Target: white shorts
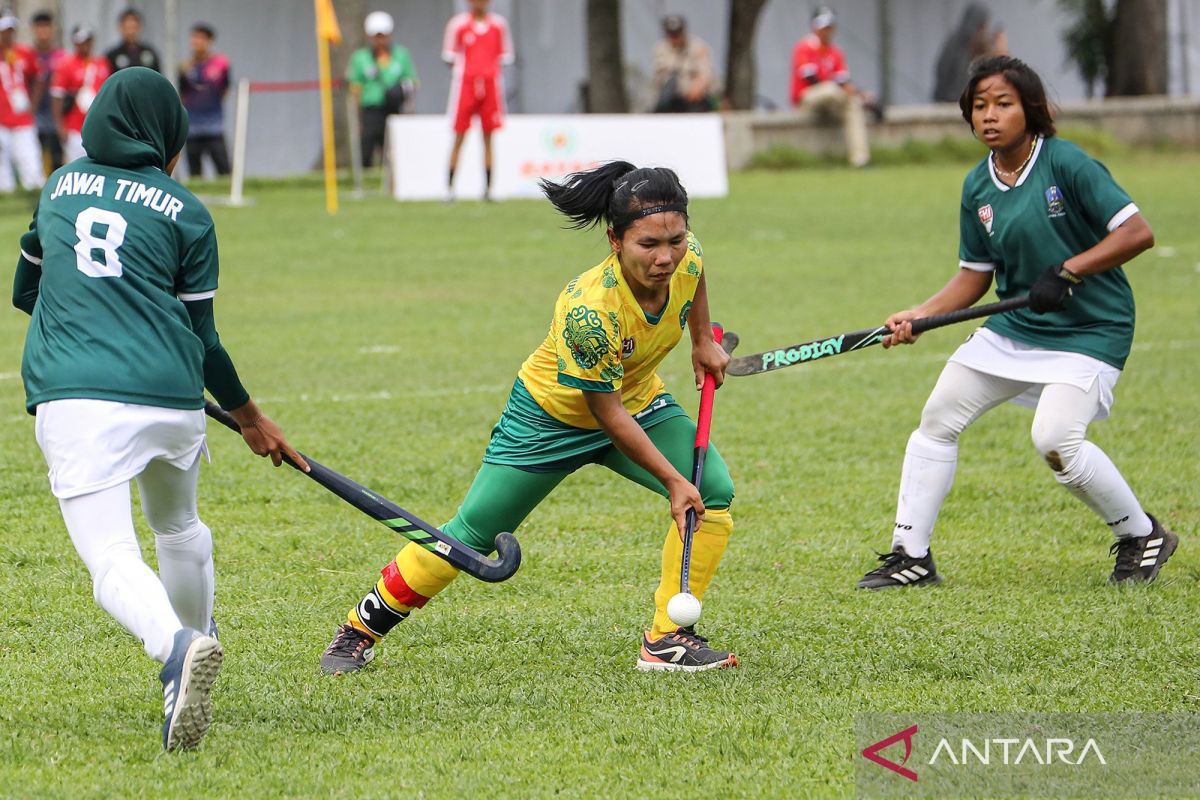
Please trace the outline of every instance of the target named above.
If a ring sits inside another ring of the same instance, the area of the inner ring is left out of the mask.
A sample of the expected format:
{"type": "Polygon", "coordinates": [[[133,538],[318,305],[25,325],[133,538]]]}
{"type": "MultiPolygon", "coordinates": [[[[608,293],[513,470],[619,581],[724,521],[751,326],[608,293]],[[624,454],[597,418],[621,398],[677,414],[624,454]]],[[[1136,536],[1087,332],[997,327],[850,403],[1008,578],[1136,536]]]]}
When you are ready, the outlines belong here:
{"type": "Polygon", "coordinates": [[[1013,403],[1036,409],[1044,384],[1068,384],[1088,393],[1098,382],[1099,396],[1099,407],[1094,420],[1102,420],[1109,416],[1114,398],[1113,391],[1122,371],[1111,365],[1084,354],[1044,349],[1016,341],[985,328],[979,328],[947,360],[989,375],[1035,385],[1013,399],[1013,403]]]}
{"type": "Polygon", "coordinates": [[[190,468],[205,446],[205,415],[203,409],[183,410],[89,399],[63,399],[39,404],[36,409],[36,436],[49,468],[48,476],[52,492],[60,500],[104,490],[131,480],[141,473],[152,460],[161,460],[181,470],[190,468]]]}
{"type": "Polygon", "coordinates": [[[87,155],[82,143],[81,132],[69,131],[67,138],[64,144],[64,163],[69,163],[87,155]]]}

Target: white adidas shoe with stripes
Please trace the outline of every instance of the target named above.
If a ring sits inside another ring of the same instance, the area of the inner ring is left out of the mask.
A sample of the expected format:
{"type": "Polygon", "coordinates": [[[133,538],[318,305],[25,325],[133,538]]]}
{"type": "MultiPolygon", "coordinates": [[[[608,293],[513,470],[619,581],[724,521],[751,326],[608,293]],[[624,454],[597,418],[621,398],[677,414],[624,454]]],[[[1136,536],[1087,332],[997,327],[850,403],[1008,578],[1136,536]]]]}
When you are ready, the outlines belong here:
{"type": "Polygon", "coordinates": [[[898,545],[892,552],[878,555],[881,565],[867,573],[857,584],[856,588],[873,590],[914,586],[928,586],[940,583],[941,579],[936,570],[931,551],[924,556],[917,558],[909,556],[902,546],[898,545]]]}

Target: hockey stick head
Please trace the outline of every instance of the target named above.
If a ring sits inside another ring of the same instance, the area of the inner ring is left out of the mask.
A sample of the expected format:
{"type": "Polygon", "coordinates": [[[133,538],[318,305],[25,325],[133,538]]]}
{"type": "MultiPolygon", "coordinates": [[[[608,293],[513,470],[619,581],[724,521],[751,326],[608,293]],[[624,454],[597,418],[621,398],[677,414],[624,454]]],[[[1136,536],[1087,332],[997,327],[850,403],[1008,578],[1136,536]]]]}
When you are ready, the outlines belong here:
{"type": "Polygon", "coordinates": [[[721,344],[727,354],[732,354],[737,347],[740,341],[740,339],[737,333],[732,331],[724,331],[723,338],[721,344]]]}
{"type": "Polygon", "coordinates": [[[476,566],[472,574],[482,581],[494,583],[501,582],[512,576],[520,566],[522,556],[520,546],[515,536],[507,531],[497,535],[494,545],[496,550],[496,558],[482,558],[483,563],[476,566]]]}

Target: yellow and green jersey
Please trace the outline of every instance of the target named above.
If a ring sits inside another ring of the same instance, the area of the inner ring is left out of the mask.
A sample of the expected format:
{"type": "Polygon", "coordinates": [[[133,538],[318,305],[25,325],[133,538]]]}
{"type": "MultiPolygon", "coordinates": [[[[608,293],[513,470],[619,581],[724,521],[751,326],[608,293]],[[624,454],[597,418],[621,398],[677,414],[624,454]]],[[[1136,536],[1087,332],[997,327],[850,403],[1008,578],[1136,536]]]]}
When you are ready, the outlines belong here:
{"type": "Polygon", "coordinates": [[[693,234],[688,233],[688,248],[670,281],[668,301],[658,314],[647,313],[639,306],[623,276],[616,254],[571,281],[559,295],[546,339],[523,364],[518,375],[537,405],[553,418],[576,428],[595,430],[601,428],[587,407],[583,391],[620,392],[625,410],[634,415],[646,409],[666,388],[657,374],[657,366],[679,342],[702,274],[702,248],[693,234]]]}

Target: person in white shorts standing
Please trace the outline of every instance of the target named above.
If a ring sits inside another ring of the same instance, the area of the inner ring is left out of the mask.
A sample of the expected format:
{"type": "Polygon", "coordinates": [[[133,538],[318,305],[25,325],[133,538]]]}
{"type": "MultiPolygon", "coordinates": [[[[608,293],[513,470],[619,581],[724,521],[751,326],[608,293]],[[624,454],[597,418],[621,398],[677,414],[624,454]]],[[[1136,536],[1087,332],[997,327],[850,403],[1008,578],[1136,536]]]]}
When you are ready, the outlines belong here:
{"type": "Polygon", "coordinates": [[[1090,422],[1109,415],[1115,385],[1130,351],[1134,328],[1133,295],[1121,265],[1153,246],[1153,234],[1134,203],[1103,166],[1074,145],[1057,137],[1042,81],[1026,63],[1006,55],[975,61],[960,103],[963,116],[991,152],[964,180],[960,217],[960,270],[941,290],[916,308],[891,314],[886,323],[893,331],[883,346],[915,342],[910,320],[972,306],[988,292],[994,278],[1001,299],[1030,294],[1029,307],[993,316],[951,356],[923,410],[919,428],[911,435],[906,449],[891,551],[879,557],[882,563],[859,580],[858,588],[877,589],[939,583],[929,545],[934,524],[955,475],[959,434],[983,413],[1011,399],[1035,407],[1032,441],[1059,482],[1101,518],[1115,534],[1112,583],[1152,581],[1178,544],[1178,537],[1145,511],[1107,454],[1085,438],[1090,422]]]}
{"type": "Polygon", "coordinates": [[[27,410],[36,416],[36,435],[49,467],[49,480],[73,543],[91,575],[95,600],[142,642],[148,655],[161,662],[164,699],[163,745],[168,750],[193,748],[206,732],[211,714],[209,691],[224,656],[213,625],[214,575],[211,534],[196,512],[199,463],[205,440],[204,388],[234,415],[251,450],[280,464],[284,454],[306,468],[281,431],[251,400],[218,337],[212,315],[218,279],[218,252],[213,220],[199,200],[169,176],[187,137],[187,116],[173,86],[160,73],[134,66],[109,79],[100,90],[83,125],[82,143],[87,155],[54,171],[43,190],[30,229],[21,239],[12,303],[31,315],[22,364],[27,410]],[[144,515],[156,538],[158,575],[142,560],[132,521],[130,482],[138,481],[144,515]]]}

